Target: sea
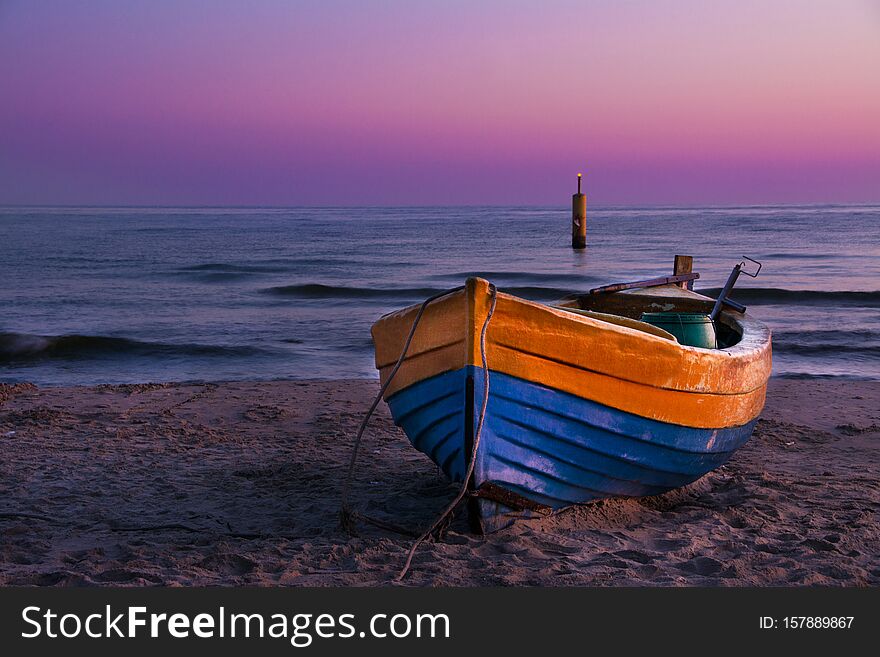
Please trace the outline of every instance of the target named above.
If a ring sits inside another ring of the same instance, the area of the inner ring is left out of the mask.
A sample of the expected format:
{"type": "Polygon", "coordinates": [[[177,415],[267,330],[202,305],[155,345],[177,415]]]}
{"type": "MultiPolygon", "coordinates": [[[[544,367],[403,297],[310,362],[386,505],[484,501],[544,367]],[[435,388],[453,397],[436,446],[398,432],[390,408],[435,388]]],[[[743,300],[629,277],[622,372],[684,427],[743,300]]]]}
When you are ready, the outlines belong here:
{"type": "Polygon", "coordinates": [[[692,255],[700,276],[695,289],[714,295],[744,255],[763,264],[758,278],[741,276],[732,296],[773,330],[773,376],[880,380],[880,205],[817,205],[682,208],[668,207],[588,208],[588,249],[578,252],[570,249],[570,209],[566,207],[334,207],[309,208],[0,207],[0,381],[56,386],[178,381],[376,378],[369,326],[384,313],[417,303],[436,292],[461,285],[469,275],[484,276],[505,291],[542,303],[605,284],[672,274],[674,254],[692,255]]]}

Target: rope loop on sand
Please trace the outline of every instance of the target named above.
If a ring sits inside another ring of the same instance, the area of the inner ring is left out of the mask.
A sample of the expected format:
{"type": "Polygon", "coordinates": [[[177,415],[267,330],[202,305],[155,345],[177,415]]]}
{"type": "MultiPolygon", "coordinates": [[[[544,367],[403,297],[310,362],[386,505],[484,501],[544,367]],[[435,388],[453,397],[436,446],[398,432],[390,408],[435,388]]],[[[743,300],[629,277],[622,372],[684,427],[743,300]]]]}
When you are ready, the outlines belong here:
{"type": "Polygon", "coordinates": [[[372,416],[382,399],[385,393],[405,359],[420,321],[428,305],[441,298],[462,290],[465,286],[460,286],[434,295],[423,301],[414,320],[399,357],[385,382],[381,387],[359,427],[355,438],[347,473],[341,496],[340,514],[340,521],[344,530],[353,536],[355,532],[354,521],[359,518],[399,533],[413,535],[413,533],[393,526],[386,522],[366,517],[350,509],[348,501],[357,458],[364,433],[372,416]]]}
{"type": "MultiPolygon", "coordinates": [[[[381,387],[359,427],[355,438],[346,478],[343,486],[339,516],[342,527],[347,533],[355,535],[355,520],[360,519],[380,527],[402,534],[413,536],[413,532],[384,521],[366,516],[351,509],[348,503],[356,462],[363,436],[370,420],[389,386],[405,359],[420,321],[428,305],[445,296],[463,290],[465,286],[460,286],[429,297],[422,303],[416,315],[399,357],[385,382],[381,387]]],[[[497,298],[497,287],[493,284],[489,284],[490,303],[488,312],[480,331],[480,351],[484,382],[482,401],[474,436],[470,457],[461,487],[456,496],[445,508],[429,528],[417,537],[410,548],[404,565],[395,579],[399,582],[405,577],[411,566],[414,555],[419,545],[444,523],[467,494],[469,484],[473,474],[489,397],[489,371],[486,352],[486,336],[488,327],[495,310],[497,298]]]]}
{"type": "Polygon", "coordinates": [[[489,397],[489,372],[486,353],[486,333],[495,309],[497,298],[497,288],[491,283],[489,287],[490,299],[490,306],[480,334],[480,345],[481,361],[484,378],[484,383],[482,401],[468,466],[459,491],[456,496],[432,524],[429,529],[424,532],[415,540],[408,553],[405,563],[395,580],[399,582],[403,580],[410,568],[415,553],[419,545],[433,533],[435,529],[446,520],[466,495],[474,469],[489,397]]]}

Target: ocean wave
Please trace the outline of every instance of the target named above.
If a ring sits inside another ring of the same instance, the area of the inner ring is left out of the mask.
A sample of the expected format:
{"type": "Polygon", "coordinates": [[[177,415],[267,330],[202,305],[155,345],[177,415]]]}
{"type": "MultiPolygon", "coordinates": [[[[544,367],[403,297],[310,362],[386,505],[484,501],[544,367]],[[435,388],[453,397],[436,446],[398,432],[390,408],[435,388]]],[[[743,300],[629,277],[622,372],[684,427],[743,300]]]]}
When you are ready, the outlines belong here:
{"type": "Polygon", "coordinates": [[[549,287],[537,286],[517,286],[509,287],[500,285],[499,290],[506,293],[532,300],[541,301],[549,301],[558,300],[568,295],[572,294],[572,290],[568,288],[549,287]]]}
{"type": "Polygon", "coordinates": [[[760,260],[787,259],[797,259],[816,260],[827,259],[829,258],[828,254],[799,253],[797,252],[778,252],[776,253],[762,254],[759,256],[754,256],[760,260]]]}
{"type": "Polygon", "coordinates": [[[801,343],[792,343],[774,340],[773,347],[774,354],[789,354],[816,357],[840,357],[845,355],[857,357],[861,360],[874,359],[880,359],[880,345],[861,345],[857,343],[852,344],[830,343],[807,344],[801,343]]]}
{"type": "Polygon", "coordinates": [[[593,283],[600,282],[600,279],[595,276],[580,274],[535,273],[508,271],[483,271],[479,272],[469,271],[447,274],[439,274],[432,277],[438,280],[446,280],[463,281],[470,277],[480,277],[496,283],[500,281],[511,281],[535,284],[546,283],[571,283],[575,288],[582,289],[594,287],[593,283]]]}
{"type": "Polygon", "coordinates": [[[230,283],[244,279],[252,274],[240,272],[215,272],[205,271],[203,272],[176,272],[176,275],[184,277],[194,282],[209,284],[212,283],[230,283]]]}
{"type": "MultiPolygon", "coordinates": [[[[305,299],[353,299],[402,300],[416,302],[442,292],[444,288],[423,287],[397,288],[337,286],[313,283],[269,287],[262,290],[263,293],[278,296],[305,299]]],[[[502,292],[531,299],[542,300],[558,299],[571,293],[568,289],[552,287],[532,286],[499,286],[502,292]]]]}
{"type": "MultiPolygon", "coordinates": [[[[880,306],[880,291],[836,291],[814,290],[792,290],[781,288],[742,287],[734,289],[730,296],[735,300],[744,303],[751,303],[759,305],[784,304],[812,305],[853,305],[873,307],[880,306]]],[[[697,290],[702,294],[714,297],[720,293],[720,288],[709,288],[697,290]]]]}
{"type": "Polygon", "coordinates": [[[249,357],[272,353],[266,350],[250,346],[230,346],[199,344],[179,344],[142,341],[119,337],[75,334],[56,336],[45,336],[8,332],[0,334],[0,363],[10,364],[40,360],[83,360],[103,358],[158,356],[249,357]]]}
{"type": "Polygon", "coordinates": [[[836,340],[843,339],[849,341],[858,339],[863,341],[870,340],[880,340],[880,331],[867,328],[849,330],[833,329],[791,330],[774,330],[773,336],[774,340],[781,339],[792,341],[813,340],[836,340]]]}
{"type": "Polygon", "coordinates": [[[227,273],[275,273],[287,271],[290,268],[279,266],[257,265],[240,265],[228,263],[205,263],[183,267],[178,271],[188,272],[227,273]]]}
{"type": "Polygon", "coordinates": [[[848,374],[833,374],[817,372],[797,371],[787,371],[779,373],[773,373],[771,378],[778,379],[807,380],[815,379],[849,381],[878,381],[877,377],[868,375],[848,374]]]}
{"type": "Polygon", "coordinates": [[[279,296],[309,299],[409,299],[427,298],[444,290],[441,288],[429,288],[425,287],[413,288],[391,288],[336,286],[312,283],[269,287],[262,290],[264,293],[279,296]]]}
{"type": "Polygon", "coordinates": [[[200,264],[182,267],[172,272],[173,276],[185,277],[201,283],[216,283],[231,282],[247,278],[255,275],[287,272],[288,268],[276,265],[241,265],[229,263],[204,263],[200,264]]]}

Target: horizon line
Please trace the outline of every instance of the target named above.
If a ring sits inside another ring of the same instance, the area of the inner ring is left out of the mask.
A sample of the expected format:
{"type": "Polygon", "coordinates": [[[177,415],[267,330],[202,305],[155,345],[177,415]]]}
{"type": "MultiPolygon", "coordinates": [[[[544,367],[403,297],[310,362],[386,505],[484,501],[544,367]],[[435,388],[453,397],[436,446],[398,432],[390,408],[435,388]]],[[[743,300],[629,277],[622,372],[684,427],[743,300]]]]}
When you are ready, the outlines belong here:
{"type": "MultiPolygon", "coordinates": [[[[265,209],[272,210],[295,209],[406,209],[469,208],[522,208],[547,209],[568,208],[567,204],[554,205],[548,204],[356,204],[339,205],[335,204],[280,204],[276,205],[224,204],[51,204],[8,204],[0,203],[0,209],[35,209],[39,208],[60,209],[241,209],[265,209]]],[[[701,204],[654,204],[646,203],[629,205],[625,204],[593,205],[587,209],[599,210],[676,209],[732,209],[789,207],[793,208],[822,207],[880,207],[880,200],[875,201],[835,202],[735,203],[701,204]]]]}

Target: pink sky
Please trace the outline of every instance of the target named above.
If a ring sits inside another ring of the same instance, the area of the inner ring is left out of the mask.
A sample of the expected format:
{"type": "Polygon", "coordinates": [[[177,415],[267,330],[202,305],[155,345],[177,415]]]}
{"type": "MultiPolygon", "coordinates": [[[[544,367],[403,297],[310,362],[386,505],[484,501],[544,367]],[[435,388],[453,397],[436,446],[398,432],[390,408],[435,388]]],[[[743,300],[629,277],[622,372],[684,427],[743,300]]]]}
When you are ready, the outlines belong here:
{"type": "Polygon", "coordinates": [[[144,1],[0,2],[0,204],[312,205],[405,204],[565,204],[577,171],[584,170],[590,203],[600,205],[880,201],[880,2],[863,0],[697,2],[685,1],[372,1],[300,0],[293,2],[144,1]]]}

